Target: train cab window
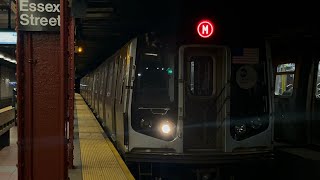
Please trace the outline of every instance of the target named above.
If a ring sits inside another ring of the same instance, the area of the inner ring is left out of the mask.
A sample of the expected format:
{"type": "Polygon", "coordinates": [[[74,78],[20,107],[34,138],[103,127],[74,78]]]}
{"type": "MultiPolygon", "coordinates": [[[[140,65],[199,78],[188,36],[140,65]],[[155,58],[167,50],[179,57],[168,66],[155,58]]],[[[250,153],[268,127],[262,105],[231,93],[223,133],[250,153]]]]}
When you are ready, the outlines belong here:
{"type": "Polygon", "coordinates": [[[275,85],[275,95],[280,96],[291,96],[293,92],[294,84],[295,63],[288,63],[286,64],[281,64],[277,66],[276,78],[275,85]]]}
{"type": "Polygon", "coordinates": [[[175,106],[177,101],[176,94],[178,85],[177,76],[178,70],[175,44],[171,43],[171,39],[165,36],[159,35],[159,37],[157,33],[149,33],[139,37],[138,42],[137,58],[135,64],[137,68],[135,73],[134,94],[134,99],[135,103],[140,105],[147,106],[163,107],[166,106],[175,106]]]}
{"type": "Polygon", "coordinates": [[[320,99],[320,63],[319,61],[318,68],[317,77],[316,86],[316,90],[315,94],[317,99],[320,99]]]}
{"type": "Polygon", "coordinates": [[[196,96],[211,96],[213,93],[213,61],[212,57],[208,56],[193,56],[190,58],[189,65],[189,86],[190,94],[196,96]]]}

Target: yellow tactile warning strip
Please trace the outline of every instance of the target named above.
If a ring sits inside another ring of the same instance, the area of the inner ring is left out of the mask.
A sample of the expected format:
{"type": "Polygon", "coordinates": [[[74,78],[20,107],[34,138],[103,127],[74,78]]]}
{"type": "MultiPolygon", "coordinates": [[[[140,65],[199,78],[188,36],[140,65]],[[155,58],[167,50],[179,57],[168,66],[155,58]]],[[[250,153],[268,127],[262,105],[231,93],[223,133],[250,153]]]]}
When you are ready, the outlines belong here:
{"type": "Polygon", "coordinates": [[[120,156],[113,145],[109,139],[103,137],[104,133],[102,129],[94,116],[80,95],[76,93],[75,98],[75,104],[76,108],[75,110],[77,114],[79,131],[80,146],[82,166],[82,170],[83,180],[113,180],[134,179],[134,178],[120,156]]]}

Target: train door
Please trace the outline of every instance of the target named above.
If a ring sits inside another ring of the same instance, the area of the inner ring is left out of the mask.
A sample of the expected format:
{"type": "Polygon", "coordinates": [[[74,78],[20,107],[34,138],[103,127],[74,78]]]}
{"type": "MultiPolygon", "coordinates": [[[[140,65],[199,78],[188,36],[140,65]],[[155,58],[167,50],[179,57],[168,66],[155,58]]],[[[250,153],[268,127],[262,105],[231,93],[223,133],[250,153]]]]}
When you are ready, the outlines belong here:
{"type": "Polygon", "coordinates": [[[90,106],[92,109],[93,105],[93,97],[94,91],[93,93],[94,87],[94,83],[95,77],[94,79],[94,74],[90,74],[90,90],[89,94],[90,98],[90,106]]]}
{"type": "Polygon", "coordinates": [[[104,98],[103,97],[102,104],[102,117],[101,117],[103,120],[103,126],[106,127],[107,125],[107,120],[108,122],[107,115],[107,106],[108,108],[107,102],[111,101],[109,99],[110,93],[108,93],[109,85],[109,68],[110,64],[112,64],[113,60],[111,63],[106,63],[104,67],[103,66],[104,76],[103,80],[104,82],[103,91],[102,93],[104,94],[102,94],[104,98]],[[109,95],[108,97],[107,95],[108,95],[109,95]]]}
{"type": "Polygon", "coordinates": [[[106,73],[105,68],[106,64],[104,64],[100,67],[101,77],[101,81],[99,95],[99,112],[98,110],[99,117],[102,121],[104,117],[103,116],[104,104],[103,106],[105,95],[104,97],[105,85],[106,79],[105,75],[106,73]]]}
{"type": "Polygon", "coordinates": [[[289,138],[293,137],[293,133],[292,136],[290,136],[291,132],[294,132],[295,125],[293,113],[296,111],[294,106],[295,102],[294,94],[293,93],[296,87],[295,83],[296,71],[296,63],[292,62],[287,62],[285,63],[274,63],[275,81],[274,88],[275,118],[275,140],[278,141],[293,142],[294,138],[289,138]]]}
{"type": "Polygon", "coordinates": [[[90,85],[91,85],[90,81],[90,77],[89,73],[86,77],[86,86],[87,84],[86,89],[86,99],[88,104],[89,102],[89,101],[90,95],[89,97],[90,89],[90,85]]]}
{"type": "Polygon", "coordinates": [[[286,59],[291,59],[291,61],[280,63],[275,63],[275,99],[275,140],[279,142],[283,142],[292,144],[297,145],[303,145],[307,144],[307,129],[309,121],[307,120],[307,116],[308,84],[308,80],[310,73],[312,63],[304,63],[307,62],[311,62],[311,58],[298,55],[291,57],[282,57],[286,59]]]}
{"type": "Polygon", "coordinates": [[[120,57],[118,56],[116,56],[113,70],[112,81],[112,99],[111,103],[112,115],[112,126],[111,126],[113,134],[114,134],[114,140],[116,140],[117,131],[116,128],[117,122],[116,113],[117,95],[117,89],[118,79],[119,67],[120,57]]]}
{"type": "Polygon", "coordinates": [[[90,73],[89,76],[89,95],[88,93],[89,99],[89,104],[91,108],[93,105],[93,97],[94,83],[94,74],[90,73]]]}
{"type": "Polygon", "coordinates": [[[225,95],[224,90],[227,80],[226,74],[227,64],[227,51],[225,47],[202,46],[193,45],[189,46],[180,47],[180,66],[183,66],[184,92],[184,105],[183,126],[184,151],[189,151],[210,150],[217,149],[219,145],[218,136],[221,140],[221,135],[222,131],[219,131],[222,119],[218,118],[218,114],[224,105],[225,95]]]}
{"type": "Polygon", "coordinates": [[[95,86],[94,99],[94,108],[93,112],[95,113],[95,116],[98,111],[97,104],[99,103],[97,103],[99,98],[98,95],[99,90],[100,76],[99,70],[98,68],[95,72],[96,76],[95,86]]]}
{"type": "Polygon", "coordinates": [[[121,54],[119,59],[118,68],[117,78],[116,89],[116,95],[115,108],[116,130],[117,136],[116,134],[117,141],[117,145],[124,149],[123,145],[124,141],[124,113],[124,103],[123,94],[125,83],[126,55],[126,51],[123,51],[122,49],[121,54]]]}
{"type": "Polygon", "coordinates": [[[90,95],[89,97],[90,89],[90,84],[91,86],[90,79],[90,75],[89,73],[86,77],[86,83],[87,81],[86,86],[87,84],[86,91],[86,98],[88,105],[90,101],[90,95]]]}
{"type": "Polygon", "coordinates": [[[94,111],[97,115],[98,114],[99,106],[98,107],[99,103],[98,104],[99,100],[99,93],[101,81],[100,78],[101,74],[100,76],[100,69],[98,68],[96,72],[97,76],[96,75],[97,79],[95,85],[96,86],[95,93],[95,98],[94,111]]]}
{"type": "Polygon", "coordinates": [[[313,55],[318,53],[314,50],[313,43],[310,39],[295,37],[297,38],[281,39],[271,39],[271,49],[274,77],[274,108],[275,112],[274,127],[274,140],[281,143],[288,143],[294,145],[306,145],[312,142],[312,134],[317,122],[314,118],[320,117],[316,112],[317,104],[314,89],[316,89],[315,84],[316,79],[315,75],[317,71],[313,55]]]}
{"type": "Polygon", "coordinates": [[[85,77],[81,79],[82,88],[82,92],[81,93],[84,99],[87,101],[87,95],[86,97],[87,88],[86,83],[87,85],[87,77],[85,77]]]}
{"type": "Polygon", "coordinates": [[[95,74],[92,73],[91,80],[92,80],[91,83],[91,93],[90,94],[91,98],[90,107],[93,108],[94,104],[94,97],[95,83],[96,77],[95,79],[95,74]]]}
{"type": "Polygon", "coordinates": [[[315,65],[315,77],[313,78],[315,83],[313,83],[314,87],[313,86],[314,92],[313,94],[312,92],[312,114],[311,133],[311,144],[315,145],[320,146],[320,104],[320,61],[318,60],[315,65]]]}
{"type": "Polygon", "coordinates": [[[93,86],[92,93],[92,102],[91,106],[93,109],[94,111],[95,107],[95,103],[96,97],[95,99],[96,89],[97,77],[97,73],[94,73],[93,76],[93,81],[92,88],[93,86]]]}
{"type": "Polygon", "coordinates": [[[98,117],[102,117],[100,115],[100,102],[102,97],[101,94],[103,80],[102,76],[103,78],[103,74],[102,67],[100,66],[98,71],[99,73],[99,81],[98,85],[97,100],[97,113],[98,117]]]}
{"type": "Polygon", "coordinates": [[[88,103],[88,99],[89,85],[89,76],[87,75],[84,80],[85,80],[85,98],[88,103]]]}
{"type": "Polygon", "coordinates": [[[115,136],[116,131],[115,126],[116,121],[115,118],[115,98],[116,86],[117,70],[118,64],[117,66],[118,61],[118,57],[116,56],[110,59],[112,60],[107,64],[106,71],[107,72],[105,96],[104,117],[106,124],[106,126],[110,134],[113,141],[116,141],[115,136]]]}

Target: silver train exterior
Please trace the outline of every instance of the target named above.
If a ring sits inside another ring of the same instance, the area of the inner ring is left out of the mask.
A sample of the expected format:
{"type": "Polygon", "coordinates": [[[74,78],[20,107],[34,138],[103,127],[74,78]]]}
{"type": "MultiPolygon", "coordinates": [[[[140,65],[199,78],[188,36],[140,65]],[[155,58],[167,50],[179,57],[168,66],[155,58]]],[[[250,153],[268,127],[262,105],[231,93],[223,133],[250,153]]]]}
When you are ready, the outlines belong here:
{"type": "MultiPolygon", "coordinates": [[[[133,39],[125,45],[112,56],[107,59],[96,69],[81,79],[80,86],[80,92],[120,151],[128,161],[143,161],[147,159],[154,162],[165,161],[192,163],[199,162],[224,162],[262,157],[268,157],[272,149],[273,134],[272,111],[269,79],[271,75],[268,71],[270,65],[265,59],[261,60],[259,54],[253,63],[241,63],[239,58],[239,62],[232,63],[232,58],[236,59],[237,54],[233,55],[228,47],[222,46],[194,44],[177,46],[171,38],[153,39],[147,35],[133,39]]],[[[240,48],[240,51],[258,51],[260,49],[250,49],[240,48]]]]}

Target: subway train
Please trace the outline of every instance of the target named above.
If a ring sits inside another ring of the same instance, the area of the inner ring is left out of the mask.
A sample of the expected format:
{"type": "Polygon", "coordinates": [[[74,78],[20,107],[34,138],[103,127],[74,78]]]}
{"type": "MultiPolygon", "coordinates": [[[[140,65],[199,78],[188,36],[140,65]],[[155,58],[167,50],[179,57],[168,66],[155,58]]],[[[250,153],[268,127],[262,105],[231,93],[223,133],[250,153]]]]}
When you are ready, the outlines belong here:
{"type": "Polygon", "coordinates": [[[319,150],[320,144],[320,132],[319,134],[320,123],[320,55],[319,51],[320,43],[318,39],[314,39],[307,36],[295,35],[295,36],[281,38],[273,37],[268,39],[269,58],[272,62],[272,72],[273,76],[271,86],[273,98],[274,120],[274,141],[275,147],[279,147],[283,146],[292,147],[309,148],[319,150]]]}
{"type": "Polygon", "coordinates": [[[183,43],[174,35],[155,33],[146,33],[131,40],[93,71],[82,78],[80,82],[80,93],[95,114],[101,125],[106,131],[120,153],[127,162],[204,163],[216,164],[248,160],[267,159],[272,156],[273,138],[272,94],[270,81],[272,68],[266,57],[266,50],[257,48],[232,48],[221,45],[213,45],[209,43],[183,43]]]}

